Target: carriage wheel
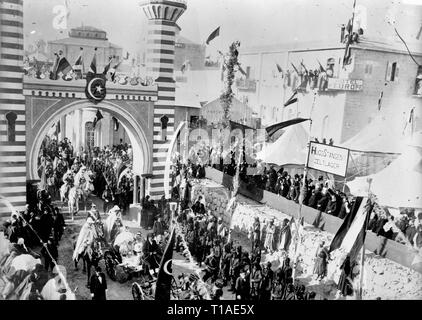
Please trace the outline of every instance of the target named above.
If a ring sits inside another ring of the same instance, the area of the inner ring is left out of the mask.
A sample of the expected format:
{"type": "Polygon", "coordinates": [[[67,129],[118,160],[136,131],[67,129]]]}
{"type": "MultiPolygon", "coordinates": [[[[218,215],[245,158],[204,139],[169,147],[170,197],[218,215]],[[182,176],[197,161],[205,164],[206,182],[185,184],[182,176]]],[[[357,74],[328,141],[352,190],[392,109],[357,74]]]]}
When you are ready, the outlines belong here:
{"type": "Polygon", "coordinates": [[[105,252],[104,256],[106,271],[111,280],[116,281],[116,276],[115,263],[113,257],[111,253],[107,251],[108,252],[105,252]]]}
{"type": "Polygon", "coordinates": [[[130,276],[125,270],[122,266],[118,265],[115,268],[115,272],[117,281],[120,283],[125,283],[128,279],[129,281],[130,276]]]}
{"type": "Polygon", "coordinates": [[[135,283],[132,284],[132,295],[134,300],[137,301],[145,300],[145,296],[142,290],[142,289],[139,284],[135,282],[135,283]]]}

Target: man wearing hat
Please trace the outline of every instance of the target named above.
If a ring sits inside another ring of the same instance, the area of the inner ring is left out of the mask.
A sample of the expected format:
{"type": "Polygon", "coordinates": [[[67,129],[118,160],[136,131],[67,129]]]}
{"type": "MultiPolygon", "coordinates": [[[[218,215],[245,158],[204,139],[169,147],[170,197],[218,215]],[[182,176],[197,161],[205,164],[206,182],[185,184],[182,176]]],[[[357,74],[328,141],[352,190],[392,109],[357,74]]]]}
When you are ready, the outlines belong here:
{"type": "Polygon", "coordinates": [[[246,277],[247,275],[246,270],[242,269],[238,278],[237,278],[234,292],[235,294],[235,300],[249,300],[250,288],[250,284],[246,277]]]}
{"type": "Polygon", "coordinates": [[[105,275],[102,271],[101,267],[97,266],[95,270],[95,273],[91,276],[90,283],[90,289],[92,300],[107,300],[106,296],[107,288],[107,284],[105,275]]]}

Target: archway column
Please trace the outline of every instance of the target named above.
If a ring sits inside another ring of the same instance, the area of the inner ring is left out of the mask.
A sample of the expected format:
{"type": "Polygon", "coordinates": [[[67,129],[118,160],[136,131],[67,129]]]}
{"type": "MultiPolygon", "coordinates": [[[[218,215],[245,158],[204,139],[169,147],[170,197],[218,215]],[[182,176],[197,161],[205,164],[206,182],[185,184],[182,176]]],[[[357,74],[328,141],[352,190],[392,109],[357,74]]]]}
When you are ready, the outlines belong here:
{"type": "Polygon", "coordinates": [[[138,200],[138,175],[134,175],[133,178],[133,199],[132,203],[134,204],[138,204],[139,203],[138,200]]]}

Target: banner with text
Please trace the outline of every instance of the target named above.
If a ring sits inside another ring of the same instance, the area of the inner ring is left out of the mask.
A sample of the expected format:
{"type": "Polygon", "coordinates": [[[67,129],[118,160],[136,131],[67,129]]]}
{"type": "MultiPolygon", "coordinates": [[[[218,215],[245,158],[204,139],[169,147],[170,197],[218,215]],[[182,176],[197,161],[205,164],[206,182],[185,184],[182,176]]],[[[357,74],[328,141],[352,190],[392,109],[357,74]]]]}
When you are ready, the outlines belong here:
{"type": "Polygon", "coordinates": [[[307,166],[314,169],[344,177],[345,177],[348,163],[349,154],[349,150],[344,148],[336,147],[314,142],[310,142],[309,154],[307,166]]]}

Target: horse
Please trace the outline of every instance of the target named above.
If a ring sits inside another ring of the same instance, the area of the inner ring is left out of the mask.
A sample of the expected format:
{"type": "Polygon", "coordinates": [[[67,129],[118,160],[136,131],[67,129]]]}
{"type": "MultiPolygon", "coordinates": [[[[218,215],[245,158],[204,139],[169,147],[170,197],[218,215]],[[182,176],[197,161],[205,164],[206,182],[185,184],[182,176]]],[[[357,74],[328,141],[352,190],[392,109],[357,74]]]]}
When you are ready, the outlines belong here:
{"type": "Polygon", "coordinates": [[[70,199],[68,198],[71,187],[71,185],[66,182],[60,187],[60,200],[62,204],[62,209],[64,204],[64,203],[68,201],[70,199]]]}
{"type": "Polygon", "coordinates": [[[74,214],[79,212],[79,200],[82,196],[82,193],[81,189],[75,186],[70,189],[68,199],[68,204],[69,212],[71,213],[72,217],[72,222],[74,219],[74,214]]]}
{"type": "Polygon", "coordinates": [[[75,270],[78,270],[78,264],[80,259],[82,258],[83,264],[83,272],[87,272],[87,285],[88,287],[91,275],[91,266],[97,267],[99,262],[103,256],[101,248],[104,241],[104,231],[102,222],[96,222],[92,223],[89,219],[82,228],[80,232],[77,240],[74,244],[74,250],[73,259],[75,267],[75,270]]]}
{"type": "Polygon", "coordinates": [[[85,212],[87,209],[87,202],[90,196],[94,190],[94,186],[91,179],[90,181],[85,181],[84,183],[79,185],[79,188],[81,192],[81,197],[84,204],[85,212]]]}

